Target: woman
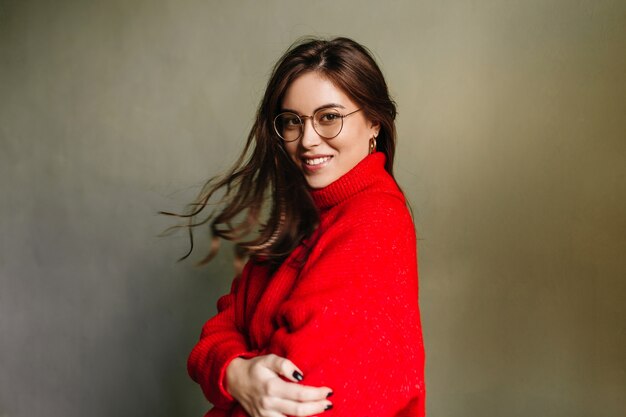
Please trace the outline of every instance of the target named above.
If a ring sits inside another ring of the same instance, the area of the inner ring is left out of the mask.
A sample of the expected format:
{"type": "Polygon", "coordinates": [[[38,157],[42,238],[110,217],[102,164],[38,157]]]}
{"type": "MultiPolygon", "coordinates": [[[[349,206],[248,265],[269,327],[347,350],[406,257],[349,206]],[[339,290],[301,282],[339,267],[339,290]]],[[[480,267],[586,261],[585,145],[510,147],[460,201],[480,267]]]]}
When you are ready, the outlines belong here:
{"type": "MultiPolygon", "coordinates": [[[[395,149],[395,104],[390,98],[382,73],[366,49],[348,38],[306,40],[292,46],[275,66],[245,148],[234,168],[221,181],[209,182],[198,200],[199,209],[187,216],[197,215],[217,190],[225,190],[224,206],[211,221],[213,237],[233,240],[251,256],[240,275],[234,279],[230,293],[219,298],[217,315],[207,321],[188,361],[188,371],[214,406],[205,416],[306,416],[320,414],[348,417],[380,417],[423,416],[425,404],[424,357],[418,301],[417,266],[414,228],[403,194],[394,180],[392,171],[395,149]],[[268,194],[271,201],[267,220],[259,221],[268,194]],[[262,230],[250,240],[242,241],[260,225],[262,230]]],[[[215,254],[215,245],[207,260],[215,254]]]]}

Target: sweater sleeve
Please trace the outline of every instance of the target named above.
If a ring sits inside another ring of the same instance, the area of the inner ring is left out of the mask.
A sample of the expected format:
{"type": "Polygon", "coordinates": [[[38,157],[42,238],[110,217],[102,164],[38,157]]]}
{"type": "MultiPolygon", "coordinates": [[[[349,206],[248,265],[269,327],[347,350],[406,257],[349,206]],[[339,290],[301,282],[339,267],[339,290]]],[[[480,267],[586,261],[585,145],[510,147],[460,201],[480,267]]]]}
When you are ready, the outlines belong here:
{"type": "Polygon", "coordinates": [[[281,305],[277,319],[279,327],[273,334],[270,345],[270,352],[289,358],[305,373],[301,384],[315,386],[327,386],[334,390],[333,408],[322,415],[330,417],[373,416],[410,417],[424,416],[424,354],[418,305],[417,263],[414,226],[405,205],[398,198],[384,197],[382,200],[351,208],[349,220],[333,226],[320,240],[318,252],[313,251],[310,262],[305,268],[288,300],[281,305]]]}
{"type": "Polygon", "coordinates": [[[204,324],[201,333],[199,342],[193,348],[188,358],[187,367],[190,377],[200,385],[205,396],[216,408],[228,409],[234,405],[236,401],[227,390],[225,376],[226,369],[232,360],[237,357],[251,358],[259,354],[255,351],[250,351],[244,334],[237,328],[235,320],[236,301],[243,275],[247,273],[250,267],[250,262],[244,270],[241,276],[235,278],[232,283],[230,293],[226,294],[219,298],[217,305],[218,313],[204,324]]]}

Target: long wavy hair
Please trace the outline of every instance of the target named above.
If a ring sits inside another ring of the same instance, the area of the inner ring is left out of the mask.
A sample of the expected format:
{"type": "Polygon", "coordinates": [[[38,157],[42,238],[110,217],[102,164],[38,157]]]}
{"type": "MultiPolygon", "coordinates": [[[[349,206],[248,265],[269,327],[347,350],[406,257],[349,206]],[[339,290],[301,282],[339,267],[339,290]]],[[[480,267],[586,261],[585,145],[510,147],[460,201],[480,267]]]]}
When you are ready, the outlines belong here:
{"type": "Polygon", "coordinates": [[[340,37],[329,40],[304,38],[291,45],[275,65],[256,114],[256,119],[248,135],[245,147],[233,166],[224,175],[212,178],[205,183],[195,201],[189,205],[186,214],[163,212],[159,213],[188,219],[185,224],[173,226],[167,230],[183,227],[189,231],[190,249],[179,261],[188,257],[193,250],[193,228],[209,223],[212,236],[212,242],[209,252],[197,265],[207,264],[218,253],[220,238],[236,243],[236,253],[249,255],[259,262],[267,262],[273,267],[279,266],[297,246],[313,234],[319,223],[319,214],[310,196],[305,178],[288,155],[273,127],[273,120],[280,110],[285,93],[294,80],[305,73],[313,71],[320,73],[348,95],[363,111],[367,119],[379,122],[381,126],[377,141],[377,150],[386,153],[386,170],[392,177],[396,142],[396,105],[389,95],[388,88],[382,73],[368,49],[351,39],[340,37]],[[217,194],[222,194],[217,207],[203,219],[195,220],[217,194]]]}

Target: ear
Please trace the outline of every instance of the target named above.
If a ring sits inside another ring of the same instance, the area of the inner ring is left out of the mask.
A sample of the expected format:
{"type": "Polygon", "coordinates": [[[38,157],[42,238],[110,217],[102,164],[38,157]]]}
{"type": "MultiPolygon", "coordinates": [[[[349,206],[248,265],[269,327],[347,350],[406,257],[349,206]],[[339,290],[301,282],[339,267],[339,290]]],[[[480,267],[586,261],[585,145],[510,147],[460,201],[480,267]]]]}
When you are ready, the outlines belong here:
{"type": "Polygon", "coordinates": [[[377,137],[379,134],[381,127],[381,126],[380,122],[376,121],[370,121],[370,130],[372,134],[372,136],[377,137]]]}

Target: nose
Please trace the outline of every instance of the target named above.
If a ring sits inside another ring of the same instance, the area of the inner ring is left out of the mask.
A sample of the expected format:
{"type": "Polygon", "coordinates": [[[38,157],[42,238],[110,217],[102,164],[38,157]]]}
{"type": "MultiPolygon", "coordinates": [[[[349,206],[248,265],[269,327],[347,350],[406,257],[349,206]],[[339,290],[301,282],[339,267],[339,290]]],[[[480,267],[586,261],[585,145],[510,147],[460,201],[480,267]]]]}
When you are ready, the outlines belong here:
{"type": "Polygon", "coordinates": [[[322,138],[319,135],[314,128],[314,120],[312,116],[304,118],[302,129],[303,129],[301,141],[300,142],[303,147],[308,148],[315,146],[321,143],[322,138]],[[307,126],[307,121],[310,121],[310,126],[307,126]]]}

